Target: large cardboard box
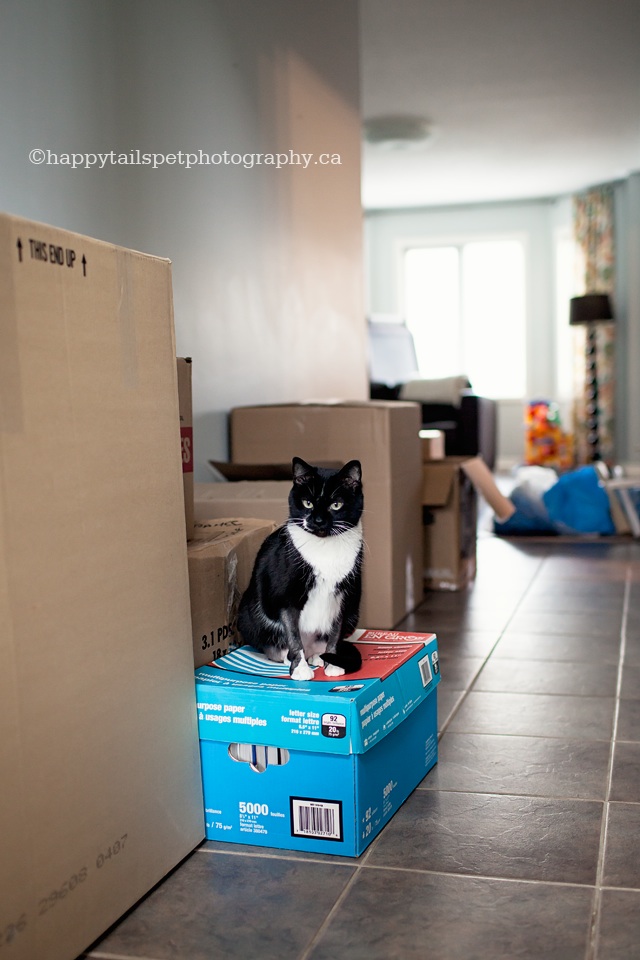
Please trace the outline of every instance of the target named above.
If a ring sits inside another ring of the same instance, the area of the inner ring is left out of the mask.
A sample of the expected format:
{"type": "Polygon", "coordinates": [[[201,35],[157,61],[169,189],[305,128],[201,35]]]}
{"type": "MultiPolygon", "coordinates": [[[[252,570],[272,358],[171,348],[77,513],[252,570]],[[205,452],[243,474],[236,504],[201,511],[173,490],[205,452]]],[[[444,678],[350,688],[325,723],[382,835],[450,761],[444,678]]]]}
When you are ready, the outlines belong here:
{"type": "Polygon", "coordinates": [[[0,953],[9,960],[73,960],[200,842],[204,829],[195,708],[170,263],[36,223],[0,215],[0,780],[0,953]]]}
{"type": "Polygon", "coordinates": [[[437,590],[458,590],[474,579],[476,570],[477,504],[476,489],[463,467],[468,458],[462,457],[448,457],[443,460],[424,462],[423,469],[424,540],[424,579],[426,587],[437,590]]]}
{"type": "Polygon", "coordinates": [[[194,486],[194,513],[196,521],[214,518],[236,517],[241,518],[259,518],[273,521],[278,525],[284,523],[288,516],[288,496],[292,485],[292,481],[273,481],[196,482],[194,486]]]}
{"type": "Polygon", "coordinates": [[[360,631],[355,638],[364,660],[360,672],[333,679],[317,667],[312,682],[291,681],[281,665],[266,660],[247,646],[196,672],[198,710],[208,839],[313,852],[356,856],[362,853],[438,759],[436,688],[440,678],[435,635],[360,631]]]}
{"type": "Polygon", "coordinates": [[[347,401],[338,403],[314,403],[234,408],[231,412],[231,461],[242,463],[290,462],[295,455],[311,463],[357,459],[362,462],[365,505],[363,524],[366,547],[363,578],[363,594],[360,622],[376,628],[392,628],[421,601],[423,559],[421,511],[422,460],[419,433],[421,416],[419,404],[377,401],[364,402],[347,401]]]}
{"type": "Polygon", "coordinates": [[[192,398],[192,363],[191,358],[177,358],[177,364],[180,428],[185,516],[187,538],[192,538],[194,531],[194,518],[193,433],[192,398]]]}
{"type": "Polygon", "coordinates": [[[230,646],[237,643],[236,624],[240,598],[248,586],[257,554],[266,537],[278,526],[272,521],[256,519],[226,518],[197,522],[194,526],[194,536],[188,545],[188,556],[194,660],[197,667],[212,661],[226,653],[230,646]]]}

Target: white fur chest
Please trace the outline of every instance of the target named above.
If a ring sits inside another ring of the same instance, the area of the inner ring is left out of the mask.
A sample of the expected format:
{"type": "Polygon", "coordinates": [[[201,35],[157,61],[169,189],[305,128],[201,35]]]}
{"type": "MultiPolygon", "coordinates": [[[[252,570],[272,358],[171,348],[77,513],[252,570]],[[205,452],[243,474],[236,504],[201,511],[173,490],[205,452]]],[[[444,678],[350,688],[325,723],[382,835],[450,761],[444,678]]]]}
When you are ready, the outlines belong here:
{"type": "Polygon", "coordinates": [[[339,535],[323,538],[319,538],[291,523],[287,528],[292,541],[303,558],[313,569],[316,579],[300,618],[300,631],[303,641],[316,635],[330,632],[331,628],[340,612],[342,595],[336,588],[339,583],[352,571],[362,544],[362,531],[361,524],[339,535]]]}

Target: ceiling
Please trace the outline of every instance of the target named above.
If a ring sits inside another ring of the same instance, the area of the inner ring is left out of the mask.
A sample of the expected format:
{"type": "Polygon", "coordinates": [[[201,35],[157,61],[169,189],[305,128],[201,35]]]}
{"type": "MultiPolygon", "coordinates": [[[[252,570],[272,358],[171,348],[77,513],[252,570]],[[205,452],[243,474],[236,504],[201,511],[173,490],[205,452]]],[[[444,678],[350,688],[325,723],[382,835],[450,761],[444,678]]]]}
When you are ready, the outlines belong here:
{"type": "Polygon", "coordinates": [[[640,168],[640,0],[361,0],[362,105],[364,121],[386,114],[425,117],[433,127],[433,137],[421,146],[393,150],[364,143],[363,202],[366,209],[402,208],[555,197],[628,176],[640,168]]]}

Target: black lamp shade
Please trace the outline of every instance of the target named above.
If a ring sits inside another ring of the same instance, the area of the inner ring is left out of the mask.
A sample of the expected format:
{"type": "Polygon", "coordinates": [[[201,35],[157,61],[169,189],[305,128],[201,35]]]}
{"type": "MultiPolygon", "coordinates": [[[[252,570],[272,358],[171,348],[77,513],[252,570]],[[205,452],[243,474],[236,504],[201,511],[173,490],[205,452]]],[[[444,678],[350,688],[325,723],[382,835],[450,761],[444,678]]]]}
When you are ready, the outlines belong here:
{"type": "Polygon", "coordinates": [[[607,294],[594,293],[572,298],[570,302],[570,325],[587,324],[605,321],[610,321],[614,319],[610,298],[607,294]]]}

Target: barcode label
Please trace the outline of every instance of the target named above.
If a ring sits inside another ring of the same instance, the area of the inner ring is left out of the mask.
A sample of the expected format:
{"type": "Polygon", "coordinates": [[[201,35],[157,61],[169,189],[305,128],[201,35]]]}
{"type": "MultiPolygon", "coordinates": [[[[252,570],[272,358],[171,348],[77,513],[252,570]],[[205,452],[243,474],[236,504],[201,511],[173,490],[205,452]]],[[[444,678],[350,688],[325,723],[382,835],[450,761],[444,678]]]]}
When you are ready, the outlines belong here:
{"type": "Polygon", "coordinates": [[[418,664],[420,671],[422,682],[424,687],[428,686],[432,679],[432,674],[429,656],[425,656],[418,664]]]}
{"type": "Polygon", "coordinates": [[[292,836],[317,838],[332,841],[343,841],[342,822],[342,801],[334,801],[295,797],[290,797],[291,830],[292,836]]]}

